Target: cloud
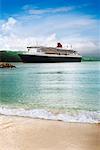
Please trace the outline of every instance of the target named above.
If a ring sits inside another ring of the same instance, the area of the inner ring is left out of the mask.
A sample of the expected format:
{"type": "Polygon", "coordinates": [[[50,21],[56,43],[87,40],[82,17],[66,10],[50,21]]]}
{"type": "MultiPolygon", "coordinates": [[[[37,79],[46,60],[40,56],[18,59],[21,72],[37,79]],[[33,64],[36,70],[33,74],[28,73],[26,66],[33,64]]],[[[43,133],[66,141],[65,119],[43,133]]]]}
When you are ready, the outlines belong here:
{"type": "Polygon", "coordinates": [[[29,46],[34,45],[49,46],[56,46],[57,41],[56,34],[54,33],[49,36],[45,37],[44,36],[38,37],[36,37],[32,36],[34,37],[29,36],[27,37],[22,37],[12,34],[9,35],[11,36],[5,35],[0,35],[0,49],[3,50],[26,50],[26,47],[29,46]]]}
{"type": "Polygon", "coordinates": [[[74,9],[74,7],[70,6],[72,7],[64,7],[54,8],[42,9],[36,8],[32,9],[28,9],[29,14],[36,15],[41,15],[49,13],[52,14],[58,13],[62,13],[70,11],[74,9]]]}
{"type": "Polygon", "coordinates": [[[2,31],[6,32],[12,29],[15,25],[17,21],[15,21],[17,20],[12,17],[9,17],[7,21],[4,23],[3,23],[1,27],[2,31]]]}
{"type": "Polygon", "coordinates": [[[16,17],[9,17],[8,19],[1,22],[0,25],[1,32],[0,37],[0,49],[7,50],[5,49],[14,50],[26,50],[26,47],[30,45],[36,45],[38,42],[38,45],[52,46],[56,46],[56,44],[58,41],[62,42],[65,47],[69,44],[69,45],[73,45],[74,49],[79,51],[82,54],[99,54],[99,44],[98,46],[99,40],[98,25],[98,21],[96,18],[92,18],[92,16],[82,15],[77,15],[61,14],[55,14],[52,16],[44,16],[46,17],[41,16],[41,18],[35,17],[35,15],[31,15],[27,14],[29,15],[21,15],[16,17]]]}
{"type": "Polygon", "coordinates": [[[32,5],[26,4],[28,5],[24,5],[22,8],[22,10],[23,10],[27,13],[33,15],[37,15],[50,14],[50,15],[53,14],[62,13],[73,12],[73,11],[82,9],[84,6],[84,9],[88,6],[90,5],[88,4],[75,5],[67,6],[69,5],[65,6],[57,7],[49,8],[51,7],[47,8],[41,8],[35,5],[30,4],[32,5]]]}

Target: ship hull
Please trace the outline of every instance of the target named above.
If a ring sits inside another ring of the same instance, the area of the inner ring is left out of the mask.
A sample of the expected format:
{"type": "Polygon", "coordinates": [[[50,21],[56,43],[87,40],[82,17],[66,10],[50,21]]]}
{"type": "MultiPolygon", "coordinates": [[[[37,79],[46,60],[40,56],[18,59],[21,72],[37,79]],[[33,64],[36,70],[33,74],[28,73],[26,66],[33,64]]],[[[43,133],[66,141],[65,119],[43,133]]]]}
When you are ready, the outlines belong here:
{"type": "Polygon", "coordinates": [[[55,56],[57,57],[51,56],[43,56],[39,55],[41,56],[37,55],[29,55],[25,54],[27,55],[21,54],[19,54],[20,58],[21,58],[22,62],[27,63],[49,63],[64,62],[81,62],[81,57],[65,57],[55,56]]]}

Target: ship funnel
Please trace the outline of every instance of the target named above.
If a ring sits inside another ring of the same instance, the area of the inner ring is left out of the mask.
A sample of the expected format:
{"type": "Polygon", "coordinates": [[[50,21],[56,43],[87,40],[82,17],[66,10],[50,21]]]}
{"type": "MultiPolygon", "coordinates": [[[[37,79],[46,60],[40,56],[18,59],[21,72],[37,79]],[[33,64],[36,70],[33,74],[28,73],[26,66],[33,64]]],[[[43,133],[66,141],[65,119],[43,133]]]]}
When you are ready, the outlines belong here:
{"type": "Polygon", "coordinates": [[[61,43],[57,43],[57,48],[62,48],[62,44],[61,43]]]}

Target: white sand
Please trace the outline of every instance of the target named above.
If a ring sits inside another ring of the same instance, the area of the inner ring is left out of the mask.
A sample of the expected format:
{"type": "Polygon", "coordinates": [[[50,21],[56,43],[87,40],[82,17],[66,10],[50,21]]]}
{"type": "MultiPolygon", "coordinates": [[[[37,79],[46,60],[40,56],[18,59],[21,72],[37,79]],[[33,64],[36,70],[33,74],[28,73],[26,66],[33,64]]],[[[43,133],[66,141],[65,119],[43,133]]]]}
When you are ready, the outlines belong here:
{"type": "Polygon", "coordinates": [[[71,123],[66,123],[58,121],[52,121],[44,120],[32,119],[28,118],[16,117],[0,116],[0,150],[100,150],[100,124],[91,124],[71,123]]]}

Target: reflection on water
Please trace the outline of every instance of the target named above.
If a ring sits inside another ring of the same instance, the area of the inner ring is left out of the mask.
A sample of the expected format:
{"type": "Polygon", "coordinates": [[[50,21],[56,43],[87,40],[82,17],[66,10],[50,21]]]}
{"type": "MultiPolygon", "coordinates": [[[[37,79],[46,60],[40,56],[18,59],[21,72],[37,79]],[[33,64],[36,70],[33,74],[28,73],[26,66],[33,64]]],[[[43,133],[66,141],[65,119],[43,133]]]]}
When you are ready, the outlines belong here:
{"type": "Polygon", "coordinates": [[[100,76],[99,78],[100,70],[100,62],[92,62],[88,63],[83,62],[81,63],[58,63],[52,64],[54,63],[48,64],[29,64],[17,63],[15,64],[17,68],[11,69],[1,69],[0,72],[0,103],[3,105],[21,105],[22,107],[27,104],[27,107],[42,107],[47,108],[45,107],[58,108],[66,108],[64,109],[72,108],[92,110],[99,110],[100,104],[99,98],[100,96],[100,76]]]}

